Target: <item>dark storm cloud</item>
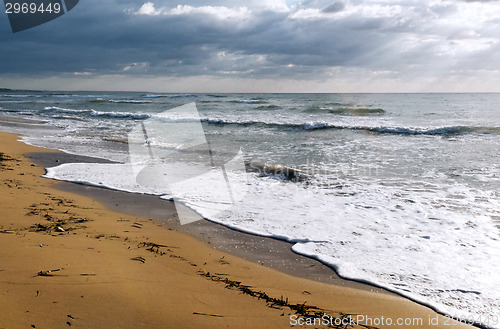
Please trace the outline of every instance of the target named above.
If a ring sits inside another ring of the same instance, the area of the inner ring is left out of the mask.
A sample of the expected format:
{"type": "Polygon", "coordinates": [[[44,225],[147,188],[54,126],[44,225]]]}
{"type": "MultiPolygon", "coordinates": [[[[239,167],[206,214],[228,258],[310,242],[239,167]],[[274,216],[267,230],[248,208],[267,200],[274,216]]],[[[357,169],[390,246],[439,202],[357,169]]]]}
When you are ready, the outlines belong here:
{"type": "Polygon", "coordinates": [[[358,48],[345,34],[345,29],[334,22],[294,21],[287,19],[288,13],[264,11],[241,22],[236,19],[222,19],[203,13],[194,13],[186,15],[136,15],[125,13],[125,8],[138,8],[124,4],[100,3],[89,1],[80,5],[78,14],[65,16],[59,20],[39,28],[13,35],[5,31],[1,34],[2,44],[8,45],[9,50],[1,54],[0,71],[4,73],[32,73],[93,71],[103,73],[117,73],[132,63],[148,62],[146,74],[200,74],[207,70],[212,74],[222,71],[247,71],[254,68],[265,74],[265,67],[289,64],[313,66],[336,65],[351,61],[358,48]],[[252,60],[252,56],[265,56],[260,59],[252,60]]]}
{"type": "MultiPolygon", "coordinates": [[[[329,67],[356,67],[369,70],[402,70],[446,62],[459,51],[467,51],[467,45],[449,43],[454,37],[471,36],[465,41],[489,34],[493,37],[498,28],[493,23],[481,33],[482,25],[464,27],[462,22],[448,23],[447,19],[457,13],[456,2],[443,2],[423,7],[414,1],[400,1],[391,6],[384,2],[367,4],[352,2],[311,1],[296,5],[287,11],[282,1],[275,1],[273,6],[259,6],[259,1],[249,2],[232,2],[228,8],[228,1],[199,1],[194,4],[165,1],[157,1],[140,9],[145,2],[112,0],[108,1],[87,0],[82,2],[71,12],[56,20],[34,29],[12,35],[4,16],[0,33],[0,72],[4,74],[37,75],[66,73],[146,75],[157,76],[178,76],[215,75],[245,77],[281,77],[320,78],[329,67]]],[[[474,55],[478,61],[491,55],[483,45],[493,40],[479,40],[474,55]]],[[[493,51],[497,52],[497,47],[489,47],[493,51]]]]}

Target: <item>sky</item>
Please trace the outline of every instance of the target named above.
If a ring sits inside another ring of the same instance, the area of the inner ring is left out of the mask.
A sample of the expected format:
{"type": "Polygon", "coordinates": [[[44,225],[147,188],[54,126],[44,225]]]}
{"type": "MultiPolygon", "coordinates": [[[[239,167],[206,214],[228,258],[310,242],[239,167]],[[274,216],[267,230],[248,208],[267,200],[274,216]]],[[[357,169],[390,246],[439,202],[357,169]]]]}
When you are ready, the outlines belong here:
{"type": "Polygon", "coordinates": [[[0,14],[0,87],[23,89],[64,90],[110,90],[176,92],[500,92],[500,0],[272,0],[268,1],[248,0],[196,0],[150,0],[82,0],[74,9],[53,21],[22,32],[12,33],[5,11],[0,14]]]}

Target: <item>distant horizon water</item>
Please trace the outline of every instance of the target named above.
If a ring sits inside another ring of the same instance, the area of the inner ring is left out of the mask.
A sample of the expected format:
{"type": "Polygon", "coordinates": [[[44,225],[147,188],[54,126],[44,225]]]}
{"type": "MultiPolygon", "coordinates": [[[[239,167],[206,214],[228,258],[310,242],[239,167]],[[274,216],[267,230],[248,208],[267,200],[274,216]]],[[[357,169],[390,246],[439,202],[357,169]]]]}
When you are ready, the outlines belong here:
{"type": "Polygon", "coordinates": [[[106,89],[98,90],[70,89],[60,89],[56,88],[52,89],[47,89],[13,88],[0,86],[0,92],[20,92],[53,93],[126,93],[163,94],[167,95],[186,94],[193,95],[224,94],[229,95],[234,94],[238,94],[242,95],[247,94],[262,94],[266,95],[275,94],[318,94],[334,94],[338,95],[345,94],[359,95],[366,94],[383,94],[387,95],[396,94],[500,94],[500,91],[424,91],[380,91],[376,92],[364,91],[330,91],[308,92],[282,91],[258,92],[248,92],[238,91],[226,92],[222,91],[184,90],[175,90],[171,91],[161,90],[111,90],[106,89]]]}

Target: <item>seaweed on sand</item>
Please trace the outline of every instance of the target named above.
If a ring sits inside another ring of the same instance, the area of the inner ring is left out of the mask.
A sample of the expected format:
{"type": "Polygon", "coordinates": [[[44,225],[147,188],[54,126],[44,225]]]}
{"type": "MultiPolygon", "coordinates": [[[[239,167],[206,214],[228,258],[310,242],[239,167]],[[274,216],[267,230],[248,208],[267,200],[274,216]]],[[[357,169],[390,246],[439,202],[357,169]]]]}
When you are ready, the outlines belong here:
{"type": "Polygon", "coordinates": [[[4,152],[0,152],[0,169],[4,169],[6,166],[5,162],[7,161],[11,161],[16,160],[3,153],[4,152]]]}
{"type": "MultiPolygon", "coordinates": [[[[232,280],[226,277],[224,278],[217,274],[212,274],[206,271],[199,271],[200,275],[205,277],[213,281],[226,284],[226,288],[238,290],[244,294],[260,299],[265,300],[269,308],[287,308],[294,312],[301,317],[313,319],[322,318],[324,315],[333,320],[330,321],[329,327],[336,328],[354,328],[350,323],[355,323],[352,321],[341,321],[345,319],[351,319],[351,314],[339,313],[339,316],[334,316],[327,313],[327,311],[318,307],[305,304],[308,302],[300,303],[292,303],[282,295],[278,298],[269,296],[267,293],[255,290],[250,286],[242,284],[240,281],[232,280]],[[337,325],[334,323],[342,323],[342,325],[337,325]]],[[[367,327],[359,324],[355,327],[367,327]]]]}

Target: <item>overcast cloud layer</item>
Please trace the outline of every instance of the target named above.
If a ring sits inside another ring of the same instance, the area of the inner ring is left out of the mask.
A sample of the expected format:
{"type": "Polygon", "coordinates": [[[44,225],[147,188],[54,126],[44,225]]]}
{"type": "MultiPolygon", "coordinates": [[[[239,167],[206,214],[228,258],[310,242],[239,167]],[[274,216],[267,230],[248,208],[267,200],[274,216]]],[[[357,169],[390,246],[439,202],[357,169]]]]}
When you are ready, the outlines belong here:
{"type": "Polygon", "coordinates": [[[500,1],[482,0],[392,0],[226,1],[178,1],[82,0],[72,11],[58,19],[30,30],[12,34],[6,14],[0,15],[0,84],[6,86],[49,89],[99,89],[215,91],[387,91],[500,91],[500,1]]]}

